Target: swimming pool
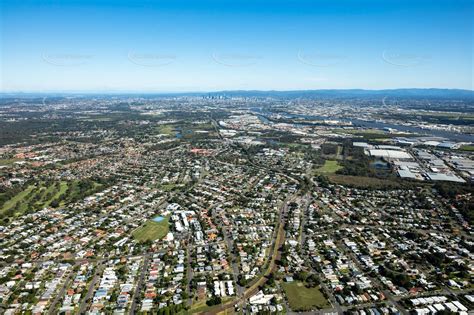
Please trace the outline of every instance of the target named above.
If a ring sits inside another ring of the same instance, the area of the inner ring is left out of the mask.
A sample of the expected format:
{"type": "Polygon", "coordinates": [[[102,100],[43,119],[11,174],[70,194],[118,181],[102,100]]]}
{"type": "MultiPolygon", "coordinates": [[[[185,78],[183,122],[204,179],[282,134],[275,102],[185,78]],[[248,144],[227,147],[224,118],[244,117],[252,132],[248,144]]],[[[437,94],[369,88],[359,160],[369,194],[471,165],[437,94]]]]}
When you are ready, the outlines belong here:
{"type": "Polygon", "coordinates": [[[164,220],[165,218],[161,216],[158,216],[152,219],[154,222],[160,222],[164,220]]]}

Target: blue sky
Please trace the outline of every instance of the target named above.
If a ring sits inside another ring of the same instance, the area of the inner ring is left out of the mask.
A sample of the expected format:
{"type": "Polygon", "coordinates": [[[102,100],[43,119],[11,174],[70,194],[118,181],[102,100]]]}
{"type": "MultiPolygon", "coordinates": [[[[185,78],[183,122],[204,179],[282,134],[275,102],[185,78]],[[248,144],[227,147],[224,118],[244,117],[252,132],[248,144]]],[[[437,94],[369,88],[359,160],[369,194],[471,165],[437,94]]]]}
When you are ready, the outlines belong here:
{"type": "Polygon", "coordinates": [[[119,1],[19,1],[3,0],[1,11],[1,91],[205,91],[247,89],[284,90],[335,88],[357,88],[376,89],[410,87],[460,88],[473,89],[473,25],[474,17],[472,1],[456,0],[410,0],[365,0],[261,1],[221,0],[119,1]]]}

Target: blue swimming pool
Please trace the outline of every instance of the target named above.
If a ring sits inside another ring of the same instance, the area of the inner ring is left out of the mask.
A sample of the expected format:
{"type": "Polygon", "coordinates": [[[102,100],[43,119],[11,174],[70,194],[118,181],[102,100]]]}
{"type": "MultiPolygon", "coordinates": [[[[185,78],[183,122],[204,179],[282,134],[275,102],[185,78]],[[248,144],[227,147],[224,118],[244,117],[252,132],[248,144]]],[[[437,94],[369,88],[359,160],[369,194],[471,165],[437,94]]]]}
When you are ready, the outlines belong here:
{"type": "Polygon", "coordinates": [[[158,216],[152,219],[154,222],[160,222],[164,220],[165,218],[161,216],[158,216]]]}

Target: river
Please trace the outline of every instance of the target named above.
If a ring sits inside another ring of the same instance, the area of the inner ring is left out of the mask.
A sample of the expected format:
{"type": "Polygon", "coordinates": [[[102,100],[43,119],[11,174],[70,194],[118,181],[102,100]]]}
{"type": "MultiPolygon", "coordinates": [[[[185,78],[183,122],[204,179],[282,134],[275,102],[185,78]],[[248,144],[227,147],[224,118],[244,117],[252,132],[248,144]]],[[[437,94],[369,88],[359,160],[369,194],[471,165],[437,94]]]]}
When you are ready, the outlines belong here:
{"type": "MultiPolygon", "coordinates": [[[[325,117],[321,116],[297,114],[279,113],[282,116],[286,118],[301,118],[311,120],[337,120],[342,122],[351,123],[355,126],[360,126],[360,127],[381,129],[386,128],[391,128],[399,131],[415,133],[422,135],[446,138],[452,141],[465,142],[474,142],[474,136],[472,135],[440,130],[429,130],[414,126],[409,126],[377,121],[368,121],[357,119],[342,119],[338,117],[327,116],[325,117]]],[[[271,123],[271,121],[267,119],[266,115],[270,115],[273,113],[265,111],[260,108],[255,107],[250,109],[256,114],[257,114],[261,121],[265,123],[271,123]]]]}

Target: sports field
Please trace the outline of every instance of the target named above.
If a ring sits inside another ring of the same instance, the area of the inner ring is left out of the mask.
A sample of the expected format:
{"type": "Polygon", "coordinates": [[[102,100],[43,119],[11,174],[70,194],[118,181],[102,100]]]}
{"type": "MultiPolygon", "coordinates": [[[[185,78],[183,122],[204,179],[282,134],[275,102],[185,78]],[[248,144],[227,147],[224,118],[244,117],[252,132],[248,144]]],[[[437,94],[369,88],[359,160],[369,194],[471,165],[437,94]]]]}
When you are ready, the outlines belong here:
{"type": "Polygon", "coordinates": [[[332,174],[334,173],[343,167],[339,165],[338,161],[334,160],[326,160],[324,165],[319,168],[315,171],[319,172],[317,173],[332,174]]]}
{"type": "Polygon", "coordinates": [[[161,239],[165,237],[169,231],[169,217],[165,217],[165,219],[159,222],[154,222],[156,221],[150,220],[146,221],[145,224],[135,230],[132,234],[135,239],[140,242],[150,241],[154,241],[158,239],[161,239]]]}

